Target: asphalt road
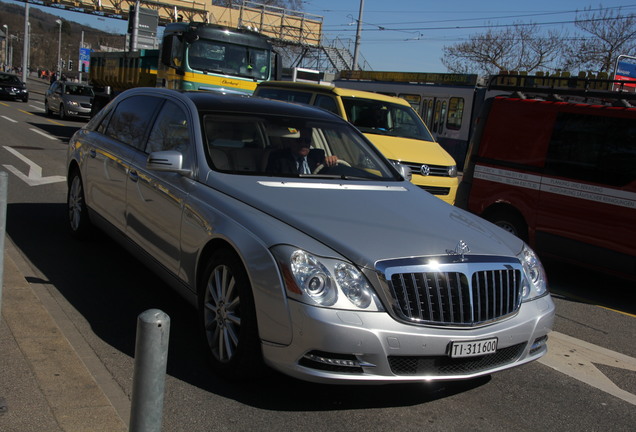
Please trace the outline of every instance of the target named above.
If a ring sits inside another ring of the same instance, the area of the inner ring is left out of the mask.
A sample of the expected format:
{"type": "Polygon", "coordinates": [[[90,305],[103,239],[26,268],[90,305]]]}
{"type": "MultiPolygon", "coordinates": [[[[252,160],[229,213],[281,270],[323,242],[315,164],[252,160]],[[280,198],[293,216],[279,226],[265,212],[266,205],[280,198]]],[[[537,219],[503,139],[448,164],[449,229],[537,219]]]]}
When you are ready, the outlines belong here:
{"type": "Polygon", "coordinates": [[[170,315],[171,325],[163,425],[163,431],[267,431],[290,430],[325,431],[409,431],[413,430],[446,431],[631,431],[636,423],[636,284],[556,262],[545,262],[558,313],[550,344],[550,353],[540,361],[480,379],[458,382],[379,386],[328,386],[302,382],[273,373],[259,381],[237,385],[213,374],[204,360],[192,308],[110,239],[101,236],[88,244],[72,240],[65,231],[66,186],[63,181],[66,145],[71,134],[85,123],[45,117],[42,93],[47,84],[29,81],[32,93],[29,103],[0,101],[0,163],[9,174],[7,233],[26,262],[25,275],[29,283],[48,291],[78,337],[69,338],[78,352],[91,352],[115,384],[105,391],[122,417],[126,417],[132,386],[136,322],[139,313],[154,307],[170,315]]]}

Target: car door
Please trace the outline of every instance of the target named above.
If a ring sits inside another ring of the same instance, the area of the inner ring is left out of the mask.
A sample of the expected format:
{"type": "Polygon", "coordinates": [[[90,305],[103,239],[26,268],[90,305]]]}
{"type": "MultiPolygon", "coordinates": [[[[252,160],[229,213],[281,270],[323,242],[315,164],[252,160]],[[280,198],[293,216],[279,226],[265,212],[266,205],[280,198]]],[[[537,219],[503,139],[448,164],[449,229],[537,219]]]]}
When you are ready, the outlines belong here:
{"type": "Polygon", "coordinates": [[[47,92],[47,108],[50,110],[57,111],[59,108],[59,93],[61,82],[55,81],[50,87],[47,92]]]}
{"type": "Polygon", "coordinates": [[[161,99],[144,96],[135,96],[123,100],[107,114],[94,133],[89,136],[85,142],[87,152],[83,174],[84,186],[88,205],[108,222],[121,231],[125,231],[126,193],[126,185],[130,176],[135,172],[131,169],[133,161],[142,153],[150,123],[161,99]]]}
{"type": "Polygon", "coordinates": [[[193,181],[190,176],[176,173],[151,171],[145,168],[148,153],[171,150],[182,153],[185,169],[193,167],[194,158],[192,122],[185,107],[180,102],[168,100],[162,105],[150,132],[144,154],[136,159],[127,186],[127,198],[126,223],[128,236],[166,268],[176,274],[179,265],[181,252],[180,243],[181,221],[186,200],[193,181]]]}

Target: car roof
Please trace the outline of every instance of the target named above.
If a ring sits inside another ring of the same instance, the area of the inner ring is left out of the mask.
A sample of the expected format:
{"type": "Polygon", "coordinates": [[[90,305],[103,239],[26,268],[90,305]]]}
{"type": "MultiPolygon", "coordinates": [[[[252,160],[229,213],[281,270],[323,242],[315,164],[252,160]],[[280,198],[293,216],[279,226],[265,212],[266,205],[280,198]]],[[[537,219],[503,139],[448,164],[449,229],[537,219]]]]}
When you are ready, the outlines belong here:
{"type": "Polygon", "coordinates": [[[190,100],[200,112],[214,112],[252,114],[269,114],[327,121],[333,122],[346,123],[341,117],[322,109],[306,105],[280,101],[246,95],[227,94],[205,91],[186,91],[146,87],[130,89],[122,93],[120,97],[137,94],[156,95],[179,99],[184,98],[190,100]]]}
{"type": "Polygon", "coordinates": [[[324,84],[289,81],[266,81],[258,84],[258,87],[293,89],[320,93],[325,94],[331,94],[343,97],[356,97],[376,100],[386,102],[396,103],[402,105],[411,105],[403,99],[378,93],[338,87],[332,84],[324,84]]]}

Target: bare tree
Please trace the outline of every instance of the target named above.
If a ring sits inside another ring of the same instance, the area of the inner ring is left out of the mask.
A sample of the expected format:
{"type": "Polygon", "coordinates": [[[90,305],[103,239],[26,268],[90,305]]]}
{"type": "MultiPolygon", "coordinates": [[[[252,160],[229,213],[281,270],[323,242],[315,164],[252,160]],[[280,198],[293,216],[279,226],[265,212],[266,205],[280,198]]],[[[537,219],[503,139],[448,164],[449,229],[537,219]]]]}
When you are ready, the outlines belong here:
{"type": "Polygon", "coordinates": [[[545,35],[539,35],[538,26],[534,24],[522,24],[518,23],[513,26],[497,31],[490,29],[485,33],[471,36],[468,41],[454,45],[444,47],[442,61],[449,71],[457,73],[464,73],[473,72],[489,74],[496,73],[502,70],[534,71],[543,68],[550,68],[554,63],[562,49],[563,35],[555,31],[550,31],[545,35]]]}
{"type": "Polygon", "coordinates": [[[568,44],[563,61],[563,69],[571,69],[588,70],[596,72],[612,72],[618,55],[636,55],[636,18],[635,14],[623,15],[620,8],[616,10],[604,9],[594,13],[589,8],[577,15],[575,26],[586,33],[588,37],[578,38],[568,44]]]}

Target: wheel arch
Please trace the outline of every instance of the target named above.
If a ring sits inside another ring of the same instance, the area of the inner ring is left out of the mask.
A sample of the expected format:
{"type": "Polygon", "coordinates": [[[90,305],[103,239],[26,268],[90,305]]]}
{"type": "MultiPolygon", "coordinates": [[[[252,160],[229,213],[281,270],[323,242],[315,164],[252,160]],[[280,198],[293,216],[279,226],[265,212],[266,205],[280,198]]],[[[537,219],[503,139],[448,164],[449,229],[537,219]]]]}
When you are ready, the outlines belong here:
{"type": "Polygon", "coordinates": [[[262,340],[284,345],[291,343],[291,323],[287,304],[287,300],[277,266],[269,251],[265,251],[260,243],[257,248],[248,238],[242,237],[230,239],[223,237],[213,238],[205,244],[200,253],[197,261],[196,276],[196,299],[200,301],[203,290],[206,265],[216,252],[224,249],[236,256],[241,263],[246,274],[253,296],[259,335],[262,340]],[[272,279],[275,271],[277,281],[272,279]],[[249,262],[245,257],[250,257],[249,262]],[[267,261],[264,259],[267,254],[267,261]]]}
{"type": "Polygon", "coordinates": [[[519,238],[520,238],[528,243],[531,232],[530,224],[528,222],[528,218],[515,206],[508,202],[499,201],[492,204],[485,208],[481,215],[482,218],[492,222],[494,218],[505,216],[512,221],[516,221],[521,224],[520,229],[519,238]]]}

